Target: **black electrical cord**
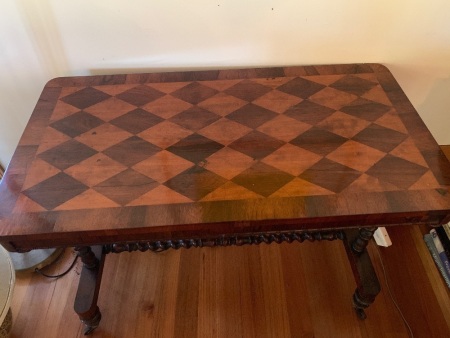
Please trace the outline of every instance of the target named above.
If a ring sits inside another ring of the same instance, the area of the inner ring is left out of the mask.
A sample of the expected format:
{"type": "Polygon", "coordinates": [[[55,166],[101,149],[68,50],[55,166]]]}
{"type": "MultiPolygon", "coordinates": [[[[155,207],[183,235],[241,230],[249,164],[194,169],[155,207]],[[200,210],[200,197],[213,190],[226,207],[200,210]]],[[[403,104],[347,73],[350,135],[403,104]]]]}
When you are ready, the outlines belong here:
{"type": "Polygon", "coordinates": [[[402,319],[408,331],[408,335],[412,338],[414,338],[414,334],[410,325],[406,319],[392,292],[391,287],[388,281],[387,272],[378,245],[375,245],[379,260],[381,264],[382,269],[389,296],[394,305],[402,319]]]}
{"type": "Polygon", "coordinates": [[[75,265],[78,259],[78,255],[76,255],[75,258],[70,266],[67,270],[60,274],[56,275],[50,275],[46,274],[40,269],[36,268],[34,271],[45,277],[50,278],[57,279],[64,276],[72,270],[72,269],[75,265]]]}

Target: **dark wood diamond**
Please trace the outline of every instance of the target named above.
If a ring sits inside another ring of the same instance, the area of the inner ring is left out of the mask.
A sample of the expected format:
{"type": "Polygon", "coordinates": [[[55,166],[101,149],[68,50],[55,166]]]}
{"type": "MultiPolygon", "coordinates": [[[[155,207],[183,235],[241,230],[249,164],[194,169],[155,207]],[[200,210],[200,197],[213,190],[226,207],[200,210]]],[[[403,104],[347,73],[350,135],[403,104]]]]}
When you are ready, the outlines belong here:
{"type": "Polygon", "coordinates": [[[88,187],[66,174],[62,172],[24,191],[22,193],[48,210],[51,210],[87,190],[88,187]]]}
{"type": "Polygon", "coordinates": [[[103,153],[110,157],[118,162],[127,166],[132,166],[137,163],[155,154],[162,149],[157,146],[152,144],[136,136],[133,136],[103,151],[103,153]]]}
{"type": "Polygon", "coordinates": [[[348,75],[330,85],[330,87],[346,92],[354,94],[360,96],[374,87],[376,83],[370,81],[356,76],[348,75]]]}
{"type": "Polygon", "coordinates": [[[173,96],[190,103],[195,105],[213,96],[219,92],[214,89],[196,82],[193,82],[184,87],[177,90],[170,94],[173,96]]]}
{"type": "Polygon", "coordinates": [[[422,166],[388,154],[368,170],[365,173],[378,178],[383,181],[391,183],[402,189],[407,189],[417,181],[428,169],[422,166]]]}
{"type": "Polygon", "coordinates": [[[308,100],[304,100],[298,104],[288,109],[284,114],[288,116],[298,120],[309,124],[314,125],[318,123],[326,118],[335,112],[335,110],[312,102],[308,100]]]}
{"type": "Polygon", "coordinates": [[[224,184],[228,181],[222,177],[212,172],[211,172],[200,166],[194,166],[164,183],[165,186],[183,195],[188,197],[194,201],[197,201],[224,184]]]}
{"type": "Polygon", "coordinates": [[[142,106],[159,98],[165,95],[165,94],[153,88],[143,85],[135,87],[124,92],[116,96],[120,99],[136,106],[142,106]]]}
{"type": "Polygon", "coordinates": [[[391,108],[388,106],[372,101],[360,98],[350,104],[346,106],[341,108],[340,111],[344,112],[351,115],[370,121],[375,121],[390,110],[391,108]]]}
{"type": "Polygon", "coordinates": [[[339,147],[347,141],[347,139],[343,137],[320,128],[314,127],[307,131],[290,141],[290,143],[297,146],[323,156],[324,156],[331,152],[339,147]]]}
{"type": "Polygon", "coordinates": [[[294,179],[294,176],[273,167],[260,162],[257,163],[232,179],[233,182],[242,186],[265,197],[269,196],[294,179]]]}
{"type": "Polygon", "coordinates": [[[46,151],[37,156],[59,169],[63,170],[68,168],[96,154],[97,151],[75,140],[70,140],[46,151]]]}
{"type": "Polygon", "coordinates": [[[62,119],[55,122],[51,124],[51,127],[71,137],[75,137],[92,129],[104,123],[102,120],[84,111],[79,112],[62,119]]]}
{"type": "Polygon", "coordinates": [[[407,135],[394,130],[383,127],[376,124],[371,124],[370,126],[363,130],[352,138],[354,140],[374,148],[385,152],[389,152],[391,151],[407,138],[407,135]]]}
{"type": "Polygon", "coordinates": [[[280,91],[296,96],[301,98],[306,99],[312,95],[326,87],[321,84],[298,77],[284,84],[277,88],[280,91]]]}
{"type": "Polygon", "coordinates": [[[109,122],[112,124],[131,133],[136,134],[141,132],[165,120],[164,119],[145,110],[138,108],[109,122]]]}
{"type": "Polygon", "coordinates": [[[304,180],[327,189],[334,192],[339,193],[357,179],[362,173],[328,159],[324,158],[298,176],[300,178],[304,180]]]}
{"type": "Polygon", "coordinates": [[[272,111],[250,103],[235,111],[228,115],[227,114],[227,118],[234,121],[254,129],[277,116],[278,114],[272,111]]]}
{"type": "Polygon", "coordinates": [[[185,128],[193,131],[197,131],[207,126],[220,119],[220,116],[213,113],[204,109],[195,106],[191,108],[184,111],[178,114],[173,117],[169,120],[185,128]]]}
{"type": "Polygon", "coordinates": [[[246,101],[251,102],[256,99],[272,90],[272,88],[262,85],[263,84],[256,83],[250,80],[244,80],[225,90],[225,93],[246,101]]]}
{"type": "Polygon", "coordinates": [[[229,148],[231,148],[247,155],[255,159],[261,159],[267,156],[281,147],[285,144],[285,142],[258,131],[252,131],[229,145],[229,148]]]}
{"type": "Polygon", "coordinates": [[[76,107],[80,109],[84,109],[90,106],[98,103],[105,100],[112,96],[110,95],[91,87],[88,87],[81,90],[61,98],[61,102],[62,101],[76,107]]]}
{"type": "Polygon", "coordinates": [[[130,202],[158,186],[159,183],[150,178],[131,169],[128,169],[96,185],[93,189],[112,200],[122,205],[125,205],[130,202]]]}
{"type": "Polygon", "coordinates": [[[165,149],[175,154],[196,164],[200,163],[206,158],[224,147],[225,146],[210,139],[195,133],[194,133],[181,140],[175,144],[165,149]]]}

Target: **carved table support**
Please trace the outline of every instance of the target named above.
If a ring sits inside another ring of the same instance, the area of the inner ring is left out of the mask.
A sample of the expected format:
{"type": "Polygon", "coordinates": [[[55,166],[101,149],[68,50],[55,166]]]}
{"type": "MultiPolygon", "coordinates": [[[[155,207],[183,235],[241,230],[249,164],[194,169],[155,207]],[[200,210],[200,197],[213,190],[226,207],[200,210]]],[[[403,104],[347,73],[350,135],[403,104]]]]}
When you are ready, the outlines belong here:
{"type": "Polygon", "coordinates": [[[347,253],[357,286],[356,290],[353,296],[353,305],[360,319],[365,319],[366,315],[364,309],[374,302],[375,299],[381,288],[371,261],[366,249],[367,244],[372,237],[377,228],[363,228],[359,229],[353,229],[345,230],[346,237],[344,241],[347,253]]]}
{"type": "Polygon", "coordinates": [[[186,239],[172,240],[150,241],[129,242],[110,244],[104,246],[105,253],[115,253],[139,251],[143,252],[148,251],[160,252],[170,249],[211,247],[220,246],[232,246],[253,245],[277,243],[279,244],[285,242],[291,243],[295,241],[302,242],[307,241],[311,242],[325,240],[331,241],[339,239],[343,240],[345,236],[343,231],[336,230],[334,231],[298,231],[280,232],[262,233],[244,234],[225,236],[220,236],[216,238],[204,238],[186,239]]]}
{"type": "Polygon", "coordinates": [[[84,334],[88,335],[98,326],[101,319],[101,314],[97,305],[98,296],[106,253],[115,253],[139,251],[151,251],[158,252],[170,249],[201,247],[255,245],[263,243],[269,244],[286,242],[290,243],[296,241],[301,242],[308,241],[335,240],[339,239],[344,241],[357,284],[357,289],[353,297],[355,309],[361,318],[365,317],[364,309],[372,303],[380,290],[379,284],[368,255],[365,249],[367,242],[371,239],[376,228],[371,228],[358,231],[358,229],[326,231],[296,231],[231,235],[212,238],[206,238],[129,242],[110,244],[90,247],[86,246],[75,248],[81,258],[84,265],[82,270],[74,307],[80,319],[86,325],[84,334]]]}
{"type": "Polygon", "coordinates": [[[102,246],[87,247],[76,247],[75,249],[80,257],[84,265],[82,269],[74,306],[75,311],[78,315],[80,319],[85,326],[84,334],[87,335],[97,328],[101,319],[101,314],[97,305],[97,301],[100,287],[103,268],[105,257],[102,246]]]}

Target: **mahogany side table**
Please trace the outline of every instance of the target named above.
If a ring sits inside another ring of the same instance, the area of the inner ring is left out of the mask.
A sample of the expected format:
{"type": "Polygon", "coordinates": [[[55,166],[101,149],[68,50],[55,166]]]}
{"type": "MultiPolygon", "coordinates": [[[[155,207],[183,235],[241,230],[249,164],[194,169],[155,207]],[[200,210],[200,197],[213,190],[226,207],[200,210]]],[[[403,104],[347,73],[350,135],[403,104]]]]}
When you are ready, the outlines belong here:
{"type": "Polygon", "coordinates": [[[374,301],[380,287],[365,247],[378,226],[413,225],[420,224],[439,225],[450,221],[450,165],[421,119],[387,68],[378,64],[350,64],[344,65],[313,66],[58,78],[47,83],[26,128],[0,186],[0,243],[10,251],[23,251],[45,247],[74,246],[84,262],[74,309],[86,326],[86,335],[98,326],[101,318],[97,302],[105,254],[127,251],[157,251],[182,248],[340,239],[344,242],[356,281],[353,305],[361,318],[365,318],[364,309],[374,301]]]}

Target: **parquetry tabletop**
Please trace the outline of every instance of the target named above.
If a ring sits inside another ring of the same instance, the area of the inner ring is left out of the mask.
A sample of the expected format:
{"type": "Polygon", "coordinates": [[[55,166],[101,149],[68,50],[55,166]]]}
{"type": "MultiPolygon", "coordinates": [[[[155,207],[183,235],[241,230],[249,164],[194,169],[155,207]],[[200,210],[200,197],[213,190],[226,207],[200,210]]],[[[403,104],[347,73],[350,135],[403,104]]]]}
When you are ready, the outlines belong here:
{"type": "Polygon", "coordinates": [[[0,186],[0,240],[11,249],[64,245],[91,244],[146,238],[161,238],[277,230],[341,228],[363,225],[421,223],[437,224],[448,220],[450,212],[450,165],[417,113],[391,74],[385,67],[375,64],[344,65],[235,70],[57,78],[46,85],[0,186]]]}

